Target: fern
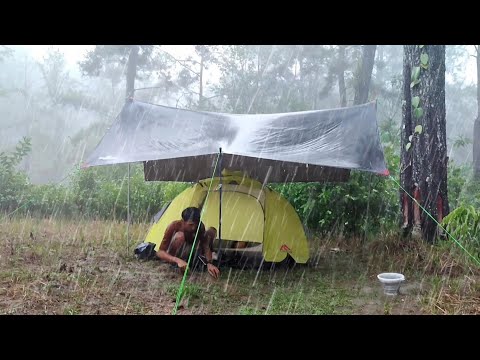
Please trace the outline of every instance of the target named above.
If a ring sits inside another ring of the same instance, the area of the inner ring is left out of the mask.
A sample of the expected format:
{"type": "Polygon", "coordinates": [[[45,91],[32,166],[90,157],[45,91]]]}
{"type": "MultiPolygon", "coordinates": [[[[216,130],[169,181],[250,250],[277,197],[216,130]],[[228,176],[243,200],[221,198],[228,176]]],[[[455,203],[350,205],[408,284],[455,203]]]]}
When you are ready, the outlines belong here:
{"type": "Polygon", "coordinates": [[[443,219],[442,226],[456,239],[467,245],[469,245],[477,249],[480,249],[480,210],[477,210],[474,206],[468,205],[459,207],[453,211],[443,219]]]}

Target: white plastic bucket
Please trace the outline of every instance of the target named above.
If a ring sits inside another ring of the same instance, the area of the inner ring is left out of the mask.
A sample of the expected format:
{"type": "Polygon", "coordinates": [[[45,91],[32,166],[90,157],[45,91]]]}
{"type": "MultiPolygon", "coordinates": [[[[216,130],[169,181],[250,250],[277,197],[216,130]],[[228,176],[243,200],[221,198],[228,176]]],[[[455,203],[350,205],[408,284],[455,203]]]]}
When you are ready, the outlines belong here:
{"type": "Polygon", "coordinates": [[[387,295],[396,295],[398,294],[401,283],[405,281],[405,278],[403,274],[397,273],[382,273],[378,275],[377,276],[377,277],[384,287],[384,293],[387,295]]]}

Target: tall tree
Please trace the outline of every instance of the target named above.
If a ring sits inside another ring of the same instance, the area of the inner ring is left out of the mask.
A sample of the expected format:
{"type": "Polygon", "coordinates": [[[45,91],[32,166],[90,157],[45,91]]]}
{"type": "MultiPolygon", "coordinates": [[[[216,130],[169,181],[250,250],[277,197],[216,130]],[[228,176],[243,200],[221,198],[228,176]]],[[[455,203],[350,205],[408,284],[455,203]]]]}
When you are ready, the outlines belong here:
{"type": "MultiPolygon", "coordinates": [[[[5,58],[11,56],[11,55],[13,51],[7,47],[2,45],[0,45],[0,64],[4,59],[5,58]]],[[[3,96],[5,96],[8,92],[5,90],[1,88],[0,89],[0,97],[3,96]]]]}
{"type": "Polygon", "coordinates": [[[478,109],[477,113],[477,117],[474,124],[473,149],[473,161],[474,175],[475,179],[480,180],[480,46],[476,44],[475,48],[476,52],[477,74],[477,105],[478,109]]]}
{"type": "Polygon", "coordinates": [[[126,85],[126,97],[132,96],[135,85],[135,80],[140,79],[149,74],[158,65],[155,61],[154,53],[155,47],[152,45],[97,45],[95,48],[87,53],[84,60],[79,63],[81,69],[84,75],[94,76],[98,76],[106,70],[108,64],[120,64],[126,67],[125,75],[126,85]]]}
{"type": "Polygon", "coordinates": [[[276,112],[298,111],[321,108],[327,106],[320,101],[331,101],[330,106],[335,106],[333,100],[327,97],[335,84],[337,76],[335,64],[337,57],[333,55],[337,48],[330,46],[313,46],[309,45],[277,46],[233,45],[224,48],[223,55],[219,59],[219,67],[221,74],[219,83],[216,87],[216,94],[224,99],[224,110],[243,113],[276,112]]]}
{"type": "Polygon", "coordinates": [[[162,64],[161,69],[157,69],[158,80],[156,86],[163,88],[163,95],[170,95],[177,98],[177,106],[181,99],[184,102],[183,107],[201,110],[214,110],[214,106],[210,100],[217,96],[206,96],[206,86],[208,82],[205,76],[205,71],[213,64],[217,63],[217,46],[205,45],[197,45],[193,48],[196,56],[188,56],[185,58],[178,58],[167,51],[160,48],[159,59],[157,62],[162,64]],[[180,70],[176,76],[172,75],[179,66],[180,70]]]}
{"type": "Polygon", "coordinates": [[[42,76],[44,80],[48,95],[52,104],[57,105],[62,97],[64,84],[68,77],[66,70],[66,64],[64,54],[57,49],[50,47],[47,52],[46,56],[43,59],[43,61],[38,63],[42,76]]]}
{"type": "Polygon", "coordinates": [[[0,62],[4,60],[3,59],[12,55],[13,51],[9,48],[3,45],[0,45],[0,62]]]}
{"type": "Polygon", "coordinates": [[[126,84],[126,97],[133,97],[134,93],[135,85],[135,81],[137,70],[137,66],[139,54],[139,45],[132,45],[131,44],[127,63],[126,84]]]}
{"type": "MultiPolygon", "coordinates": [[[[447,189],[447,162],[445,92],[445,45],[405,45],[404,50],[404,97],[402,113],[403,115],[401,131],[401,184],[439,223],[449,212],[449,207],[447,189]]],[[[435,238],[437,227],[436,223],[415,203],[406,194],[400,191],[400,200],[403,217],[403,227],[407,232],[413,228],[415,234],[423,234],[424,239],[431,243],[435,238]]]]}
{"type": "Polygon", "coordinates": [[[346,46],[344,45],[339,45],[338,52],[338,83],[340,99],[340,106],[342,107],[346,107],[347,103],[346,89],[345,84],[345,74],[344,76],[346,64],[345,63],[345,50],[346,46]]]}
{"type": "Polygon", "coordinates": [[[373,69],[376,49],[376,45],[364,45],[362,51],[362,55],[357,74],[355,84],[355,88],[354,105],[357,105],[365,103],[368,101],[368,97],[371,77],[373,69]]]}

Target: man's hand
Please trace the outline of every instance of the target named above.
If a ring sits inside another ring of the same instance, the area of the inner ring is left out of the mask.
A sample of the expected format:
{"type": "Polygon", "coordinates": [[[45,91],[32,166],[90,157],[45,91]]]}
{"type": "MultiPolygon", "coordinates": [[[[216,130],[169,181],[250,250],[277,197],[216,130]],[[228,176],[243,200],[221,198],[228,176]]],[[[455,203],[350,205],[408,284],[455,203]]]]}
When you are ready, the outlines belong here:
{"type": "Polygon", "coordinates": [[[181,271],[183,274],[187,268],[187,262],[183,261],[185,260],[179,259],[177,261],[177,265],[181,271]]]}
{"type": "Polygon", "coordinates": [[[220,273],[219,269],[217,267],[210,263],[208,263],[207,266],[208,271],[211,276],[216,279],[217,279],[220,273]]]}

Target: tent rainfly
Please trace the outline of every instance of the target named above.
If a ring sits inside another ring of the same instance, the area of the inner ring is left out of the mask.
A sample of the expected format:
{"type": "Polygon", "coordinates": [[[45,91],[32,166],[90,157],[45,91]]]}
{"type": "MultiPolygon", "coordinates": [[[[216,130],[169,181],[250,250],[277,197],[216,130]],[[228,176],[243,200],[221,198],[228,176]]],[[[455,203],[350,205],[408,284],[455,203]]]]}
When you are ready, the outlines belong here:
{"type": "Polygon", "coordinates": [[[378,130],[376,115],[376,103],[372,102],[363,105],[334,109],[272,114],[233,114],[192,111],[129,100],[125,104],[116,120],[84,164],[84,167],[124,163],[143,162],[146,181],[172,181],[195,182],[212,176],[213,165],[221,147],[223,167],[233,171],[242,171],[263,183],[288,182],[336,182],[349,180],[349,170],[353,169],[388,175],[378,130]]]}

